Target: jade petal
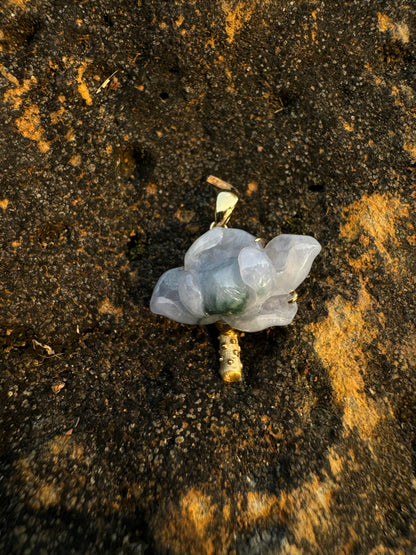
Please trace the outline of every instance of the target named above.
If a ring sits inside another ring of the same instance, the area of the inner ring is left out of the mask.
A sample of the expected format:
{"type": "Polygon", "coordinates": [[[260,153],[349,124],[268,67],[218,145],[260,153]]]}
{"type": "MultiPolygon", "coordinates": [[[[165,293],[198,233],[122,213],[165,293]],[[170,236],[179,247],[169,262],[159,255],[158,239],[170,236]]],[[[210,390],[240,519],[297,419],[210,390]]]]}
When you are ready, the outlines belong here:
{"type": "Polygon", "coordinates": [[[207,325],[215,323],[221,320],[222,316],[219,314],[215,314],[213,315],[209,315],[202,318],[198,321],[198,324],[201,325],[207,325]]]}
{"type": "Polygon", "coordinates": [[[189,324],[194,324],[198,323],[198,318],[189,312],[182,303],[179,297],[179,284],[185,273],[183,267],[172,269],[164,273],[159,280],[153,292],[150,304],[150,308],[153,313],[165,316],[180,323],[189,324]]]}
{"type": "Polygon", "coordinates": [[[185,270],[187,271],[191,269],[197,270],[203,266],[204,261],[201,259],[203,254],[207,251],[212,251],[216,245],[220,244],[225,229],[217,227],[214,228],[205,233],[194,242],[185,254],[184,265],[185,270]]]}
{"type": "Polygon", "coordinates": [[[204,302],[203,297],[199,283],[199,280],[197,276],[190,272],[185,272],[183,277],[179,281],[179,298],[186,309],[192,314],[199,319],[203,318],[207,315],[204,309],[204,302]]]}
{"type": "Polygon", "coordinates": [[[257,297],[263,298],[271,293],[271,291],[274,281],[275,273],[276,273],[272,262],[263,249],[252,247],[246,247],[241,250],[238,257],[238,261],[242,280],[247,285],[254,291],[257,297]]]}
{"type": "Polygon", "coordinates": [[[267,254],[272,262],[277,273],[276,286],[273,293],[278,294],[289,293],[297,288],[307,276],[311,268],[313,261],[320,251],[321,247],[319,243],[313,237],[296,235],[280,235],[269,242],[265,248],[267,254]]]}
{"type": "Polygon", "coordinates": [[[226,255],[227,259],[232,257],[237,258],[239,253],[244,247],[252,246],[261,250],[261,246],[256,242],[254,236],[242,230],[214,227],[196,240],[187,251],[184,264],[185,270],[199,271],[200,270],[204,271],[226,255]]]}
{"type": "Polygon", "coordinates": [[[238,316],[223,316],[222,319],[228,324],[238,330],[249,332],[254,332],[261,331],[272,326],[284,326],[291,323],[297,311],[297,304],[287,302],[291,299],[289,295],[281,295],[269,298],[259,311],[254,310],[238,316]]]}

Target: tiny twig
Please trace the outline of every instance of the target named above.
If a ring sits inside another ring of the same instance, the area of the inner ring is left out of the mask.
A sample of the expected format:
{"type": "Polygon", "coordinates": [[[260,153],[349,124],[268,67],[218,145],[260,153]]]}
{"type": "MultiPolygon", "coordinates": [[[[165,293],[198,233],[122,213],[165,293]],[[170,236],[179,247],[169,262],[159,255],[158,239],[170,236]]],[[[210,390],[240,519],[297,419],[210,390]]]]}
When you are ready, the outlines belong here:
{"type": "Polygon", "coordinates": [[[220,374],[223,380],[227,382],[236,382],[242,380],[242,365],[240,357],[240,348],[238,340],[238,332],[223,322],[217,322],[217,327],[219,331],[219,348],[220,374]]]}
{"type": "Polygon", "coordinates": [[[236,192],[237,190],[234,186],[227,182],[215,176],[211,175],[207,177],[207,182],[216,187],[219,189],[226,191],[232,191],[236,192]]]}
{"type": "Polygon", "coordinates": [[[116,70],[100,85],[96,91],[96,95],[97,94],[103,89],[107,87],[110,82],[112,78],[119,70],[116,70]]]}

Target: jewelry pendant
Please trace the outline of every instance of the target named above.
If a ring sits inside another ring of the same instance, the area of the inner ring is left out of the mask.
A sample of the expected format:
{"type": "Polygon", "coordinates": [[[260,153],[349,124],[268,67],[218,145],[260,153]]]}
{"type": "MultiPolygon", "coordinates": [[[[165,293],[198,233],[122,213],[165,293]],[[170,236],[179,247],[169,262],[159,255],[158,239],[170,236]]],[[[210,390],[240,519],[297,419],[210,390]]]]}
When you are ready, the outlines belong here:
{"type": "Polygon", "coordinates": [[[232,186],[211,175],[207,181],[221,189],[217,196],[215,218],[211,228],[194,242],[185,254],[184,266],[169,270],[162,275],[155,287],[150,303],[151,311],[181,323],[205,325],[216,323],[220,333],[220,373],[224,381],[241,381],[242,369],[237,331],[256,332],[272,326],[290,325],[297,311],[297,296],[295,289],[307,277],[314,259],[321,250],[320,244],[313,237],[298,235],[280,235],[274,238],[264,248],[261,240],[243,230],[227,228],[227,224],[239,199],[232,186]]]}

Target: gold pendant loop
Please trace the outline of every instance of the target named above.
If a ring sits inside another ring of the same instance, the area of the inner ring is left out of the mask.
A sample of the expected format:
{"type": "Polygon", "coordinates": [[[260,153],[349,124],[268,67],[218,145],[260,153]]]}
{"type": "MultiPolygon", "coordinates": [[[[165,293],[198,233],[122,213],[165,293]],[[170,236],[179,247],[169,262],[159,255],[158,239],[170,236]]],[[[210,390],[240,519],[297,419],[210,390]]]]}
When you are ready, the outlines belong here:
{"type": "Polygon", "coordinates": [[[215,220],[211,225],[210,228],[217,227],[227,227],[227,224],[236,205],[239,199],[234,187],[230,184],[214,176],[209,176],[207,179],[208,182],[221,190],[218,194],[216,199],[215,220]]]}
{"type": "Polygon", "coordinates": [[[230,191],[221,191],[217,196],[215,214],[215,221],[214,223],[215,227],[227,227],[227,224],[236,205],[238,201],[238,196],[234,193],[230,191]]]}

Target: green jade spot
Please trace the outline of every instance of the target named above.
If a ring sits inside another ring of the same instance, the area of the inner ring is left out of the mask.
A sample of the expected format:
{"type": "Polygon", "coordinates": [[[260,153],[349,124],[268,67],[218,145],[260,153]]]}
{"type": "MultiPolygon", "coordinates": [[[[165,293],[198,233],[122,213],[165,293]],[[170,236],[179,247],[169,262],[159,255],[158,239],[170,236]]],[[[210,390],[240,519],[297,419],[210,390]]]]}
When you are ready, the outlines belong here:
{"type": "Polygon", "coordinates": [[[208,315],[215,314],[239,314],[245,309],[249,294],[248,288],[241,279],[238,262],[237,258],[228,258],[212,265],[210,268],[200,274],[201,288],[203,293],[204,309],[208,315]]]}

